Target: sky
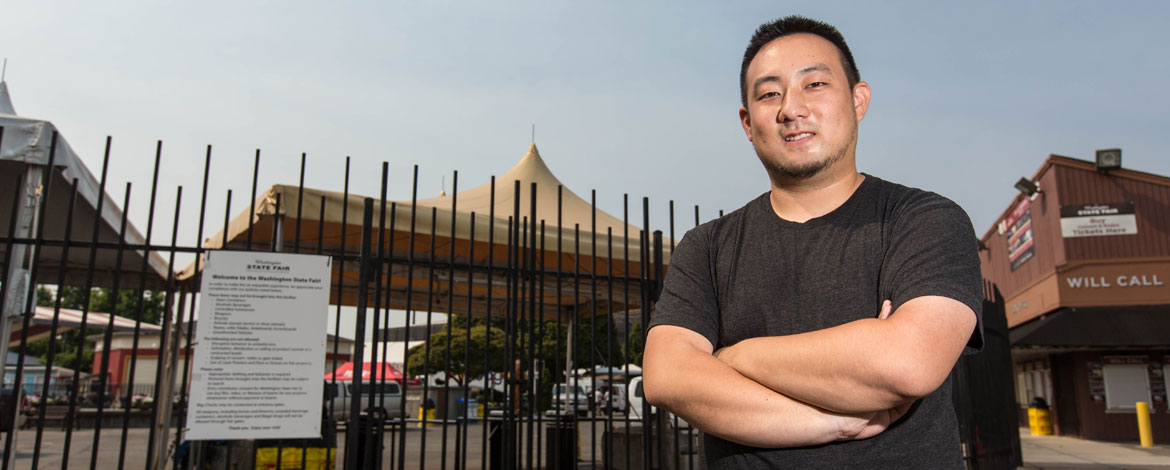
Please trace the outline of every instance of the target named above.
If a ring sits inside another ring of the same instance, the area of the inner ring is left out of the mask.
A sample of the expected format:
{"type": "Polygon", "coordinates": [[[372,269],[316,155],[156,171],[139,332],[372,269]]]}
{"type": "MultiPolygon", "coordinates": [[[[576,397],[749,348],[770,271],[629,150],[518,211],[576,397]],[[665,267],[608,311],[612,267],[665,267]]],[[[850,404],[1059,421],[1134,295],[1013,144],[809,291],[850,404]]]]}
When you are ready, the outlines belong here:
{"type": "MultiPolygon", "coordinates": [[[[124,181],[135,183],[130,220],[143,228],[156,141],[163,141],[158,220],[171,221],[177,185],[185,188],[180,243],[194,244],[205,146],[214,146],[208,220],[222,220],[226,191],[233,189],[233,212],[247,205],[255,150],[260,149],[259,185],[296,184],[301,153],[307,154],[306,186],[341,191],[346,156],[352,157],[351,191],[376,197],[382,161],[390,164],[390,199],[410,199],[411,166],[420,166],[420,198],[451,190],[451,172],[458,170],[461,190],[503,173],[522,157],[533,137],[548,166],[570,189],[583,196],[596,189],[600,209],[621,216],[623,194],[632,198],[631,219],[641,220],[640,198],[650,197],[652,227],[666,229],[668,201],[675,201],[679,234],[693,225],[693,205],[705,221],[768,190],[768,180],[738,122],[740,60],[750,35],[760,23],[789,14],[807,15],[837,25],[848,41],[873,98],[859,131],[858,168],[868,174],[947,195],[968,212],[979,235],[990,229],[1015,194],[1014,181],[1034,174],[1050,153],[1091,160],[1097,148],[1122,148],[1125,168],[1170,176],[1166,105],[1170,103],[1170,3],[1149,1],[873,2],[606,2],[276,2],[4,2],[0,8],[0,56],[8,60],[6,79],[18,114],[52,121],[96,175],[106,136],[113,136],[110,191],[119,202],[124,181]]],[[[156,240],[169,240],[169,222],[160,227],[156,240]]]]}

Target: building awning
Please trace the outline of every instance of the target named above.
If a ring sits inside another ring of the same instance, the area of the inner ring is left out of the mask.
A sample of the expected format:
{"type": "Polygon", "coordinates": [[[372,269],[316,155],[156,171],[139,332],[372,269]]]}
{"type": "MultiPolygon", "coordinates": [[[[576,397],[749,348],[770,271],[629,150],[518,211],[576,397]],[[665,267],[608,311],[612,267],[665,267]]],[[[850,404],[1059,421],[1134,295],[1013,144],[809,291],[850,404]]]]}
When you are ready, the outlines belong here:
{"type": "Polygon", "coordinates": [[[1011,329],[1009,335],[1013,347],[1153,347],[1170,345],[1170,305],[1145,306],[1071,307],[1061,309],[1011,329]]]}

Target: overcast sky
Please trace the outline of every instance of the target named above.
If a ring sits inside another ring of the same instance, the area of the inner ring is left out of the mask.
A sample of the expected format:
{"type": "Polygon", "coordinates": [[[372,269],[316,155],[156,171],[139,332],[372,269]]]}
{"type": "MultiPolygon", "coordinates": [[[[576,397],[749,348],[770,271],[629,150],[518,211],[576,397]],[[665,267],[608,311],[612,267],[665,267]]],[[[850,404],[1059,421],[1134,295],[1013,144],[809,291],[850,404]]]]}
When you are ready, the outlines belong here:
{"type": "MultiPolygon", "coordinates": [[[[620,216],[622,195],[651,198],[651,225],[665,229],[667,201],[679,206],[681,231],[690,227],[696,203],[705,221],[721,210],[732,210],[768,189],[767,178],[737,120],[739,62],[752,31],[762,22],[789,14],[803,14],[835,24],[845,35],[874,97],[861,127],[858,163],[862,172],[947,195],[968,211],[980,235],[993,225],[1014,194],[1013,181],[1032,176],[1050,153],[1091,160],[1095,149],[1121,147],[1126,168],[1170,176],[1168,138],[1170,3],[1146,1],[878,2],[777,2],[742,2],[380,2],[5,2],[0,9],[0,57],[8,58],[7,81],[18,114],[53,121],[96,175],[106,135],[114,136],[112,194],[119,202],[125,180],[145,194],[156,140],[164,140],[159,218],[169,222],[176,185],[185,186],[183,244],[192,244],[205,145],[214,145],[210,220],[222,220],[226,189],[234,189],[233,208],[246,207],[254,149],[263,149],[259,185],[296,184],[300,152],[308,152],[307,186],[341,191],[344,156],[353,156],[353,191],[376,196],[381,162],[390,163],[393,199],[409,199],[410,165],[420,164],[421,196],[434,196],[455,169],[465,190],[507,170],[523,155],[532,135],[551,170],[578,195],[597,189],[600,208],[620,216]]],[[[145,199],[135,198],[130,217],[141,227],[146,223],[145,199]]]]}

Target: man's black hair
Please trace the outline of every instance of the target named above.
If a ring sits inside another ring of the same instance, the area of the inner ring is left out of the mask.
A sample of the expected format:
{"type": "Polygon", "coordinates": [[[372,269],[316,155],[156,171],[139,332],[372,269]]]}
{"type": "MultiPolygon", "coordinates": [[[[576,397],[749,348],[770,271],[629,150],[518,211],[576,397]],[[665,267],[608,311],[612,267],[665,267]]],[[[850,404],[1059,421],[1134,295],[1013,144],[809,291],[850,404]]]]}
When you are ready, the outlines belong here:
{"type": "Polygon", "coordinates": [[[760,26],[753,35],[744,55],[741,68],[740,78],[741,98],[743,106],[747,108],[747,95],[746,72],[751,62],[763,47],[774,40],[790,35],[802,33],[814,34],[827,40],[838,49],[842,66],[845,72],[850,88],[857,84],[860,80],[860,73],[848,46],[841,33],[833,26],[823,22],[800,16],[793,15],[778,19],[760,26]]]}

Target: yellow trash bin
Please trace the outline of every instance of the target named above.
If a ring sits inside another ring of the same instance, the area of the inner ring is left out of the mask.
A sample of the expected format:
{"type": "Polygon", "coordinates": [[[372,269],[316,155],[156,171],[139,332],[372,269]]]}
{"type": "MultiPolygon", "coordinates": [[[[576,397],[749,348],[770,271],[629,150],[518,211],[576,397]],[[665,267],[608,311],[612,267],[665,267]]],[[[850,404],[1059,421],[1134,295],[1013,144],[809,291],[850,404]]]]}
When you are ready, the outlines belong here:
{"type": "MultiPolygon", "coordinates": [[[[323,448],[313,447],[305,449],[305,453],[302,458],[302,448],[296,447],[285,447],[280,449],[280,464],[279,469],[316,470],[332,470],[335,466],[336,448],[323,448]],[[300,466],[304,458],[304,467],[300,466]]],[[[278,470],[277,461],[278,447],[261,447],[256,450],[256,470],[278,470]]]]}
{"type": "Polygon", "coordinates": [[[427,422],[430,420],[434,420],[436,412],[434,408],[428,409],[420,406],[419,411],[419,415],[420,419],[424,419],[424,416],[427,421],[419,422],[417,427],[427,427],[432,426],[436,423],[431,422],[427,422]]]}
{"type": "Polygon", "coordinates": [[[1047,403],[1043,398],[1037,397],[1031,402],[1028,410],[1029,426],[1031,434],[1037,436],[1053,434],[1053,430],[1050,411],[1047,403]]]}

